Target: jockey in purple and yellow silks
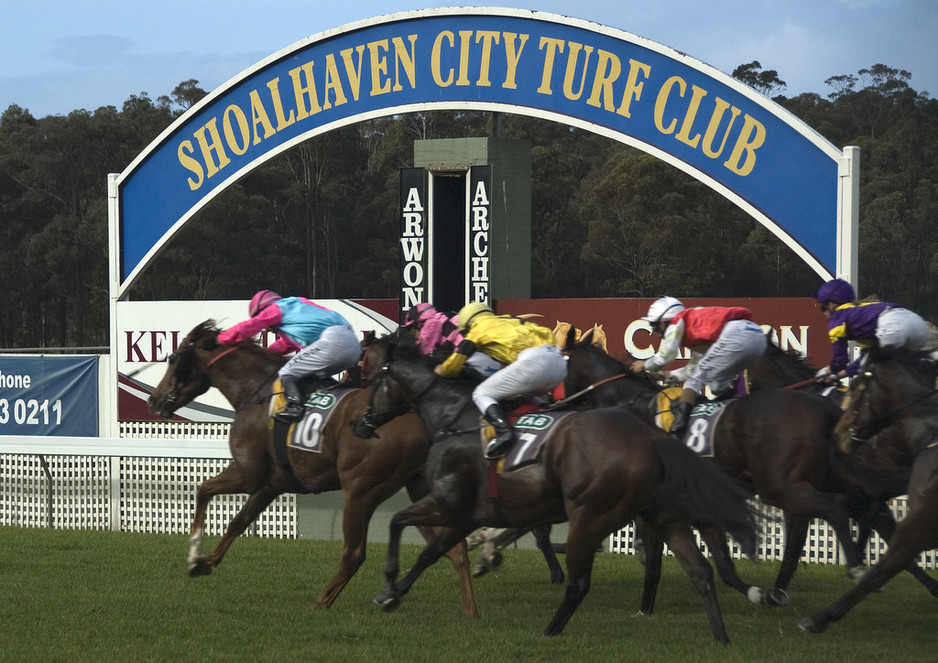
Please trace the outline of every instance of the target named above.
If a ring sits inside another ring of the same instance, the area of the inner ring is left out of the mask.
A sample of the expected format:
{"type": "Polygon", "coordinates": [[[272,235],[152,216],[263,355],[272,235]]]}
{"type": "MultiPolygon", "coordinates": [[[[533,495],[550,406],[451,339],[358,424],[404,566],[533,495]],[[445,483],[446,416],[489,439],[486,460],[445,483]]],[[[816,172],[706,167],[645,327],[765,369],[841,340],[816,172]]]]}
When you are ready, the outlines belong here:
{"type": "MultiPolygon", "coordinates": [[[[423,354],[441,361],[450,356],[464,340],[463,335],[459,332],[456,313],[439,311],[429,303],[418,303],[407,311],[402,327],[409,328],[415,332],[418,346],[423,354]]],[[[502,365],[482,352],[474,353],[468,358],[466,365],[484,377],[488,377],[500,369],[502,365]]]]}
{"type": "Polygon", "coordinates": [[[360,357],[360,344],[354,331],[342,315],[302,297],[282,297],[273,291],[264,290],[255,294],[249,305],[250,318],[218,334],[218,342],[224,344],[232,344],[251,338],[265,329],[274,331],[278,339],[267,348],[277,354],[297,353],[279,371],[287,404],[274,418],[284,421],[294,421],[302,418],[304,411],[299,380],[308,375],[324,378],[353,367],[360,357]]]}
{"type": "Polygon", "coordinates": [[[644,319],[652,325],[652,331],[662,334],[662,341],[656,354],[647,360],[632,362],[631,367],[632,372],[655,371],[663,368],[677,358],[682,345],[691,349],[691,358],[686,366],[676,372],[685,383],[678,401],[671,406],[674,417],[670,432],[673,436],[682,437],[686,429],[690,414],[701,391],[708,385],[715,391],[723,390],[737,374],[757,360],[766,350],[767,340],[760,326],[752,321],[751,312],[746,308],[717,306],[686,309],[680,300],[673,297],[661,297],[653,303],[644,319]]]}
{"type": "Polygon", "coordinates": [[[470,356],[479,351],[506,366],[486,379],[473,390],[472,399],[486,421],[495,429],[496,437],[486,447],[484,454],[487,459],[499,458],[514,440],[514,433],[507,421],[500,401],[517,396],[536,396],[550,392],[566,378],[567,364],[560,349],[555,343],[551,330],[520,318],[509,316],[497,316],[489,306],[481,302],[472,302],[461,309],[457,317],[457,325],[465,339],[456,349],[436,370],[441,376],[450,377],[457,375],[470,356]]]}
{"type": "Polygon", "coordinates": [[[833,346],[833,355],[830,364],[818,372],[819,379],[829,375],[839,378],[854,376],[868,350],[875,344],[883,348],[902,348],[912,350],[924,348],[930,339],[930,330],[924,320],[915,313],[894,303],[874,301],[857,301],[853,287],[842,279],[833,279],[820,286],[815,296],[828,320],[828,334],[833,346]],[[861,350],[860,356],[851,363],[848,352],[848,341],[856,341],[861,350]]]}

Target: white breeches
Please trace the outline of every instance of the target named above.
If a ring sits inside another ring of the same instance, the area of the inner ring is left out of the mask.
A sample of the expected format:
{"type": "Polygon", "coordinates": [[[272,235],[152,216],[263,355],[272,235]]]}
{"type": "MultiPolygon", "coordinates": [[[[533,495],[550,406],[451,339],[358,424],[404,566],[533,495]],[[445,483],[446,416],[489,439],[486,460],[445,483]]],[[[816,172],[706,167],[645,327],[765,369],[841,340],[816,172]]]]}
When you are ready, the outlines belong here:
{"type": "Polygon", "coordinates": [[[352,367],[358,362],[361,351],[360,343],[354,330],[349,325],[337,325],[325,329],[318,340],[304,348],[288,361],[278,372],[281,377],[289,377],[300,378],[313,374],[323,377],[337,374],[352,367]]]}
{"type": "Polygon", "coordinates": [[[759,325],[749,320],[733,320],[725,324],[719,336],[702,357],[685,383],[684,387],[700,393],[705,385],[716,391],[724,388],[737,374],[757,360],[766,351],[767,341],[765,334],[759,325]]]}
{"type": "Polygon", "coordinates": [[[472,395],[473,400],[480,412],[484,412],[491,404],[517,396],[531,396],[548,393],[565,379],[567,372],[567,364],[559,347],[555,345],[544,345],[523,350],[515,362],[498,371],[477,386],[472,395]]]}

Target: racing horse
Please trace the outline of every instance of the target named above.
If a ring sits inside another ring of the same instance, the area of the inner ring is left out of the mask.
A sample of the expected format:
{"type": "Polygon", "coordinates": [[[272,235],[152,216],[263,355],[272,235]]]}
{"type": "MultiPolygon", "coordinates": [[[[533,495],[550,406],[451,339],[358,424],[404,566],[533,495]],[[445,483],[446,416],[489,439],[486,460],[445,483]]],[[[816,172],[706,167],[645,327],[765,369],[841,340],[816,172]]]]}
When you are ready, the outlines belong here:
{"type": "MultiPolygon", "coordinates": [[[[216,386],[236,411],[228,439],[233,460],[222,472],[198,485],[195,514],[189,532],[189,576],[208,575],[220,563],[232,543],[278,495],[289,492],[318,493],[343,489],[344,495],[342,530],[344,543],[339,571],[315,599],[314,607],[329,608],[365,560],[368,526],[377,506],[405,487],[412,500],[426,492],[422,471],[431,441],[416,415],[403,416],[379,430],[374,440],[362,440],[349,429],[350,417],[364,406],[365,390],[355,389],[338,403],[321,433],[321,454],[287,448],[285,464],[275,448],[268,409],[277,372],[286,360],[249,341],[227,346],[217,343],[218,330],[211,319],[192,328],[169,359],[166,372],[148,401],[152,411],[165,418],[209,389],[216,386]],[[212,552],[205,556],[200,552],[207,506],[215,494],[247,493],[249,497],[227,527],[223,536],[212,552]]],[[[479,616],[470,579],[468,555],[464,544],[447,551],[459,574],[464,614],[479,616]]]]}
{"type": "Polygon", "coordinates": [[[921,552],[938,547],[938,395],[936,384],[936,364],[929,355],[904,351],[891,351],[870,350],[869,362],[851,385],[849,397],[850,406],[837,427],[837,433],[847,435],[864,450],[875,448],[886,450],[894,463],[911,466],[911,475],[907,489],[909,510],[889,538],[886,552],[857,585],[827,607],[799,621],[799,626],[807,632],[820,633],[832,622],[838,621],[869,594],[876,591],[897,573],[915,566],[915,559],[921,552]]]}
{"type": "MultiPolygon", "coordinates": [[[[754,601],[783,606],[788,600],[786,591],[799,563],[811,518],[818,517],[828,521],[839,537],[851,578],[862,574],[862,550],[851,538],[849,517],[854,511],[904,492],[905,473],[877,472],[852,466],[835,457],[831,434],[842,411],[832,400],[796,390],[764,387],[747,396],[728,402],[714,430],[713,460],[719,466],[746,480],[763,501],[784,511],[786,535],[783,556],[773,587],[765,593],[739,580],[722,534],[701,527],[701,535],[709,545],[722,580],[754,601]]],[[[566,394],[581,394],[594,407],[626,406],[651,419],[650,402],[661,389],[651,376],[632,374],[628,366],[589,344],[587,336],[578,343],[567,344],[568,368],[566,394]]]]}
{"type": "Polygon", "coordinates": [[[395,609],[421,573],[456,542],[481,525],[520,527],[569,521],[565,563],[568,579],[563,599],[543,633],[558,636],[588,592],[593,559],[604,537],[640,515],[666,540],[702,598],[714,639],[729,642],[713,583],[713,572],[697,547],[687,520],[694,518],[728,528],[750,554],[756,545],[753,514],[745,502],[745,490],[692,452],[620,407],[570,413],[556,422],[535,463],[494,476],[495,463],[484,460],[481,452],[479,415],[471,399],[472,382],[441,378],[417,351],[409,335],[383,337],[384,361],[375,374],[366,366],[371,395],[368,409],[352,422],[358,434],[365,435],[404,412],[416,409],[434,439],[427,462],[427,479],[431,492],[391,518],[385,589],[374,598],[385,611],[395,609]],[[399,578],[399,550],[402,530],[409,525],[445,526],[420,554],[414,566],[403,578],[399,578]]]}

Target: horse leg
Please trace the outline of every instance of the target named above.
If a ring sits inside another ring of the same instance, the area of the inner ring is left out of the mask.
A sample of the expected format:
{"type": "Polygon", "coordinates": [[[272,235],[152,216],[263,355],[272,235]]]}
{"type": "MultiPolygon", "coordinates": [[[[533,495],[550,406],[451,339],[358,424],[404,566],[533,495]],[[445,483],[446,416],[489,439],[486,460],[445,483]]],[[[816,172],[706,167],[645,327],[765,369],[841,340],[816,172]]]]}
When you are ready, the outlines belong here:
{"type": "Polygon", "coordinates": [[[735,565],[730,554],[725,534],[717,528],[710,526],[698,526],[698,530],[702,538],[708,547],[721,580],[727,585],[744,595],[754,604],[762,603],[765,599],[762,589],[744,582],[737,574],[735,565]]]}
{"type": "Polygon", "coordinates": [[[329,608],[365,561],[368,527],[374,512],[384,495],[374,495],[360,494],[353,491],[345,493],[343,508],[343,549],[340,567],[337,573],[316,598],[314,602],[314,608],[329,608]]]}
{"type": "Polygon", "coordinates": [[[588,524],[583,521],[583,514],[578,514],[568,507],[569,525],[566,553],[567,583],[562,601],[543,633],[547,636],[560,635],[573,613],[589,591],[594,557],[605,536],[601,527],[594,521],[588,524]]]}
{"type": "Polygon", "coordinates": [[[559,562],[550,539],[550,535],[551,527],[548,525],[531,528],[531,531],[535,539],[537,546],[542,553],[548,566],[550,574],[550,582],[556,584],[564,582],[565,578],[563,570],[559,562]]]}
{"type": "Polygon", "coordinates": [[[729,640],[718,601],[714,584],[713,570],[700,551],[689,526],[675,523],[666,529],[664,536],[671,550],[690,579],[695,589],[702,598],[712,633],[717,641],[726,644],[729,640]]]}
{"type": "MultiPolygon", "coordinates": [[[[762,495],[766,502],[777,506],[788,514],[802,518],[818,517],[827,521],[836,534],[844,553],[848,575],[855,580],[864,573],[863,553],[853,540],[850,529],[849,512],[845,497],[838,494],[821,492],[808,482],[800,482],[787,490],[784,499],[775,499],[779,496],[762,495]]],[[[797,556],[788,559],[792,576],[803,546],[804,537],[800,537],[798,544],[797,556]]],[[[775,585],[785,589],[790,576],[786,579],[782,578],[778,578],[775,585]]],[[[787,554],[791,546],[787,539],[785,549],[787,554]]],[[[803,525],[807,528],[807,522],[803,525]]]]}
{"type": "Polygon", "coordinates": [[[931,548],[937,542],[933,531],[922,531],[923,526],[933,530],[934,523],[921,518],[915,518],[911,514],[896,526],[895,534],[890,540],[888,549],[879,562],[860,578],[856,585],[835,602],[815,614],[800,620],[798,624],[802,630],[813,633],[819,633],[825,630],[828,624],[839,620],[868,595],[885,585],[887,581],[907,567],[921,551],[931,548]]]}
{"type": "Polygon", "coordinates": [[[405,578],[399,581],[400,549],[402,533],[407,525],[417,525],[445,527],[444,520],[433,495],[426,495],[410,506],[394,514],[390,521],[389,532],[388,555],[385,568],[386,589],[374,597],[373,602],[382,607],[386,611],[394,610],[422,570],[437,560],[459,542],[459,538],[452,538],[454,532],[461,533],[461,538],[465,538],[474,528],[470,526],[444,529],[433,537],[418,558],[418,564],[426,563],[415,575],[416,565],[405,578]],[[441,542],[444,538],[449,543],[446,547],[440,548],[441,542]],[[427,561],[435,554],[432,561],[427,561]]]}
{"type": "Polygon", "coordinates": [[[765,604],[775,607],[784,606],[790,604],[790,598],[787,589],[798,567],[803,552],[810,520],[807,516],[784,512],[785,526],[785,539],[782,559],[772,588],[770,588],[765,598],[765,604]]]}
{"type": "MultiPolygon", "coordinates": [[[[470,569],[468,553],[469,547],[468,542],[471,535],[464,540],[457,543],[445,553],[452,563],[458,574],[461,594],[463,599],[463,611],[466,616],[478,618],[480,614],[477,605],[471,580],[473,576],[470,569]]],[[[428,543],[438,534],[438,530],[428,527],[416,526],[428,543]]]]}
{"type": "Polygon", "coordinates": [[[205,516],[209,502],[215,495],[251,492],[246,485],[240,464],[233,460],[222,472],[200,484],[197,490],[195,514],[190,528],[188,540],[189,550],[187,558],[188,572],[191,577],[211,574],[214,567],[218,565],[231,544],[264,509],[278,496],[276,492],[268,496],[269,488],[264,487],[254,492],[229,525],[223,538],[212,552],[207,556],[199,554],[203,537],[205,516]]]}
{"type": "MultiPolygon", "coordinates": [[[[884,540],[889,541],[893,535],[897,525],[895,519],[892,514],[884,504],[880,505],[885,508],[879,510],[873,521],[872,526],[884,540]]],[[[919,583],[923,585],[932,596],[938,597],[938,580],[935,579],[919,566],[917,562],[914,561],[908,565],[906,569],[919,583]]]]}
{"type": "MultiPolygon", "coordinates": [[[[643,589],[639,613],[647,615],[653,614],[655,606],[657,590],[661,578],[664,541],[653,528],[643,521],[641,530],[642,534],[642,552],[640,558],[644,568],[643,589]]],[[[636,532],[638,529],[638,519],[636,519],[636,532]]]]}

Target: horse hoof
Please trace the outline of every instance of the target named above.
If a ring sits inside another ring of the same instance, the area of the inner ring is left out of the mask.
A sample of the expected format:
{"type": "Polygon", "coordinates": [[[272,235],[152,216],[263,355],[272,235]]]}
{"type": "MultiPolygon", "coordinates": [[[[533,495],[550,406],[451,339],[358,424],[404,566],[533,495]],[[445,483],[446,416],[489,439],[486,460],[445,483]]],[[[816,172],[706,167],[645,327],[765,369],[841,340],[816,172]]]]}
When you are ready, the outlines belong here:
{"type": "Polygon", "coordinates": [[[487,566],[491,570],[498,570],[502,565],[504,560],[502,554],[499,552],[495,552],[490,558],[487,566]]]}
{"type": "Polygon", "coordinates": [[[475,564],[472,570],[472,578],[479,578],[487,574],[489,570],[490,570],[486,564],[482,563],[480,559],[480,563],[475,564]]]}
{"type": "Polygon", "coordinates": [[[764,595],[761,588],[754,586],[750,586],[747,591],[746,595],[749,601],[754,604],[760,604],[764,602],[764,595]]]}
{"type": "Polygon", "coordinates": [[[199,559],[189,565],[188,572],[189,576],[194,578],[195,577],[210,575],[212,573],[213,567],[203,559],[199,559]]]}
{"type": "Polygon", "coordinates": [[[390,612],[396,609],[400,603],[400,597],[392,593],[384,592],[374,597],[373,602],[381,608],[385,612],[390,612]]]}
{"type": "Polygon", "coordinates": [[[769,589],[763,600],[765,604],[774,607],[781,607],[789,605],[791,600],[790,597],[784,589],[774,587],[769,589]]]}
{"type": "Polygon", "coordinates": [[[814,617],[806,617],[798,621],[799,628],[804,631],[810,633],[821,633],[825,629],[826,625],[815,620],[814,617]]]}

